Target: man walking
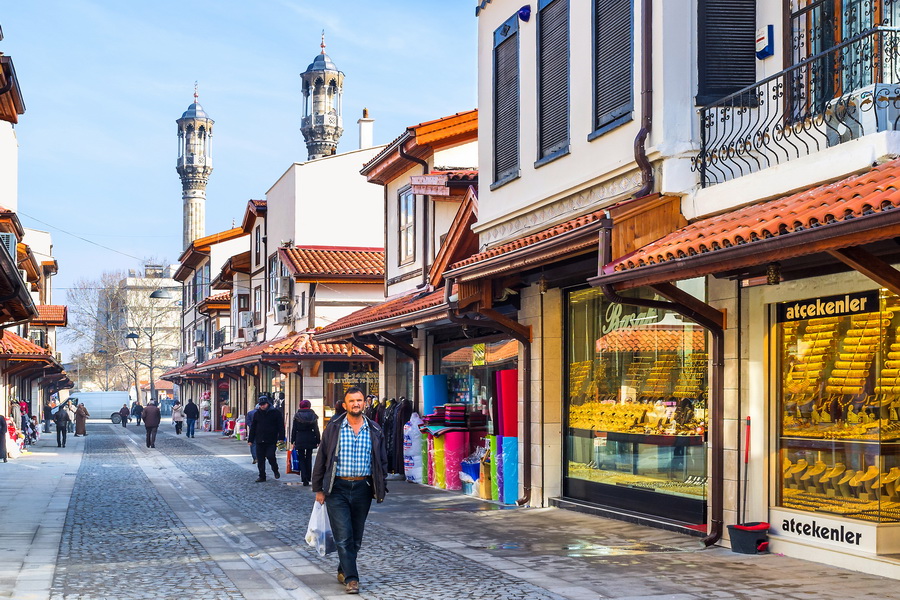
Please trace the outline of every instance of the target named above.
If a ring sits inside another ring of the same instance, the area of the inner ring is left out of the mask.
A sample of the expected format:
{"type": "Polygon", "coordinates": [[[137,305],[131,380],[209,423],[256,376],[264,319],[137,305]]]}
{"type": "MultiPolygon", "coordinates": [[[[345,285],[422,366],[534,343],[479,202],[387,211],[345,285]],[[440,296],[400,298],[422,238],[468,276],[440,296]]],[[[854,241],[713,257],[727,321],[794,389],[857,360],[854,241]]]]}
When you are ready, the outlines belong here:
{"type": "Polygon", "coordinates": [[[58,408],[54,418],[56,426],[56,434],[58,447],[65,448],[68,429],[71,419],[69,413],[61,406],[58,408]]]}
{"type": "Polygon", "coordinates": [[[123,404],[123,407],[119,410],[119,414],[121,419],[121,421],[123,428],[126,428],[130,415],[130,411],[127,404],[123,404]]]}
{"type": "Polygon", "coordinates": [[[161,415],[160,410],[155,401],[152,399],[144,409],[142,415],[143,420],[146,431],[146,444],[148,448],[155,448],[155,444],[157,433],[161,420],[161,415]]]}
{"type": "Polygon", "coordinates": [[[53,419],[52,407],[51,407],[49,402],[46,402],[43,408],[43,419],[44,423],[43,430],[44,433],[50,433],[50,424],[53,419]]]}
{"type": "Polygon", "coordinates": [[[353,387],[346,391],[343,402],[344,414],[332,419],[324,430],[313,470],[312,483],[317,502],[324,503],[330,520],[339,557],[338,582],[345,584],[345,593],[359,594],[359,575],[357,565],[357,557],[363,537],[365,523],[373,497],[380,504],[386,495],[387,459],[383,433],[378,425],[363,414],[365,399],[361,389],[353,387]]]}
{"type": "Polygon", "coordinates": [[[184,408],[184,414],[186,421],[186,437],[194,438],[195,434],[195,425],[200,415],[198,406],[194,403],[193,399],[188,399],[188,403],[184,408]]]}
{"type": "Polygon", "coordinates": [[[139,399],[134,402],[132,408],[131,413],[134,418],[136,422],[136,426],[140,426],[141,424],[143,409],[144,408],[141,404],[139,399]]]}
{"type": "Polygon", "coordinates": [[[285,439],[285,432],[284,421],[280,411],[271,406],[271,400],[267,394],[261,394],[258,400],[259,407],[254,414],[250,426],[248,438],[248,444],[256,444],[257,462],[259,476],[256,482],[266,482],[266,460],[268,460],[274,475],[275,479],[280,479],[276,453],[276,443],[285,439]]]}

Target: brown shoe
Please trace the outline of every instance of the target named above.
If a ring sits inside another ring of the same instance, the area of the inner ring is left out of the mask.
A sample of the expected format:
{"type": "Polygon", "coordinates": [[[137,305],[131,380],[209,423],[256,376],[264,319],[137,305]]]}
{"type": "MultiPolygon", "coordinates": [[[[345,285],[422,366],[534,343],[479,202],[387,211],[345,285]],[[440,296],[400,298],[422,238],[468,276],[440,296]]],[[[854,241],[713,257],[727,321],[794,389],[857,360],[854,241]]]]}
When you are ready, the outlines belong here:
{"type": "Polygon", "coordinates": [[[344,584],[345,582],[345,578],[343,573],[339,571],[337,574],[337,579],[340,584],[344,584]]]}
{"type": "Polygon", "coordinates": [[[345,593],[350,594],[359,594],[359,582],[355,580],[347,581],[345,588],[345,593]]]}

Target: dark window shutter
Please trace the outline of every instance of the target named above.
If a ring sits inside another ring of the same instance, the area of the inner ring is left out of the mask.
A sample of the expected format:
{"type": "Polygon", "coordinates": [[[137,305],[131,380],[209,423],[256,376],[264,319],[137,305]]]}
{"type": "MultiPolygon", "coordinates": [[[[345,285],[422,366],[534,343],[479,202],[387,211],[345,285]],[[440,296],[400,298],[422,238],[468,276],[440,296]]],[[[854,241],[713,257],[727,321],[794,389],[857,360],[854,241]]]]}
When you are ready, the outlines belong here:
{"type": "Polygon", "coordinates": [[[538,16],[539,32],[539,158],[543,158],[567,148],[569,139],[569,11],[568,0],[551,0],[543,4],[538,16]]]}
{"type": "Polygon", "coordinates": [[[495,33],[494,62],[494,181],[498,182],[515,175],[519,167],[519,53],[517,29],[517,16],[514,16],[495,33]]]}
{"type": "Polygon", "coordinates": [[[756,0],[698,0],[698,93],[696,101],[699,106],[709,104],[756,83],[755,35],[756,31],[756,0]]]}
{"type": "Polygon", "coordinates": [[[634,61],[633,10],[632,0],[595,0],[594,12],[595,106],[595,131],[614,122],[631,113],[634,104],[633,97],[633,65],[634,61]]]}

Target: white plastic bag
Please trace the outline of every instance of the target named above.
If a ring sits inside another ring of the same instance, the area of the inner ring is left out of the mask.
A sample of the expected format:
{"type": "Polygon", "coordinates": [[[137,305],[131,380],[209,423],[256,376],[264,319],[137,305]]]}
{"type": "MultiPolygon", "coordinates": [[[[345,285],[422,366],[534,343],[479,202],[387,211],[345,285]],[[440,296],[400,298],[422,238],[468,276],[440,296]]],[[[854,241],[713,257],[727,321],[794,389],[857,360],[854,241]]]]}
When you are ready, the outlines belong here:
{"type": "Polygon", "coordinates": [[[315,548],[319,555],[324,556],[336,551],[336,546],[334,541],[330,523],[325,506],[314,500],[314,505],[312,511],[305,540],[311,547],[315,548]]]}

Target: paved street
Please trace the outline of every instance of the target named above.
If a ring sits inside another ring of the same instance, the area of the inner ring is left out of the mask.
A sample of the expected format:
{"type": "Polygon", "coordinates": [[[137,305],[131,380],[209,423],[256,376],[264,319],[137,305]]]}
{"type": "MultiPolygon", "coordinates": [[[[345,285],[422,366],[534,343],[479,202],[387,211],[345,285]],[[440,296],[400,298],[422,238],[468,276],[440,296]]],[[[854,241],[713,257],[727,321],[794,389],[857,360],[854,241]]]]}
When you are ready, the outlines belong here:
{"type": "MultiPolygon", "coordinates": [[[[303,541],[314,494],[292,474],[257,485],[245,444],[206,433],[190,440],[175,436],[165,422],[155,451],[144,448],[141,428],[90,423],[88,438],[72,438],[64,451],[46,436],[30,455],[0,466],[0,598],[61,600],[166,598],[223,599],[345,598],[335,579],[336,556],[318,557],[303,541]]],[[[444,598],[626,600],[900,598],[896,582],[779,556],[744,556],[719,548],[701,550],[696,538],[555,509],[501,509],[489,503],[401,482],[390,482],[387,502],[373,509],[360,558],[363,598],[386,599],[444,598]]]]}

